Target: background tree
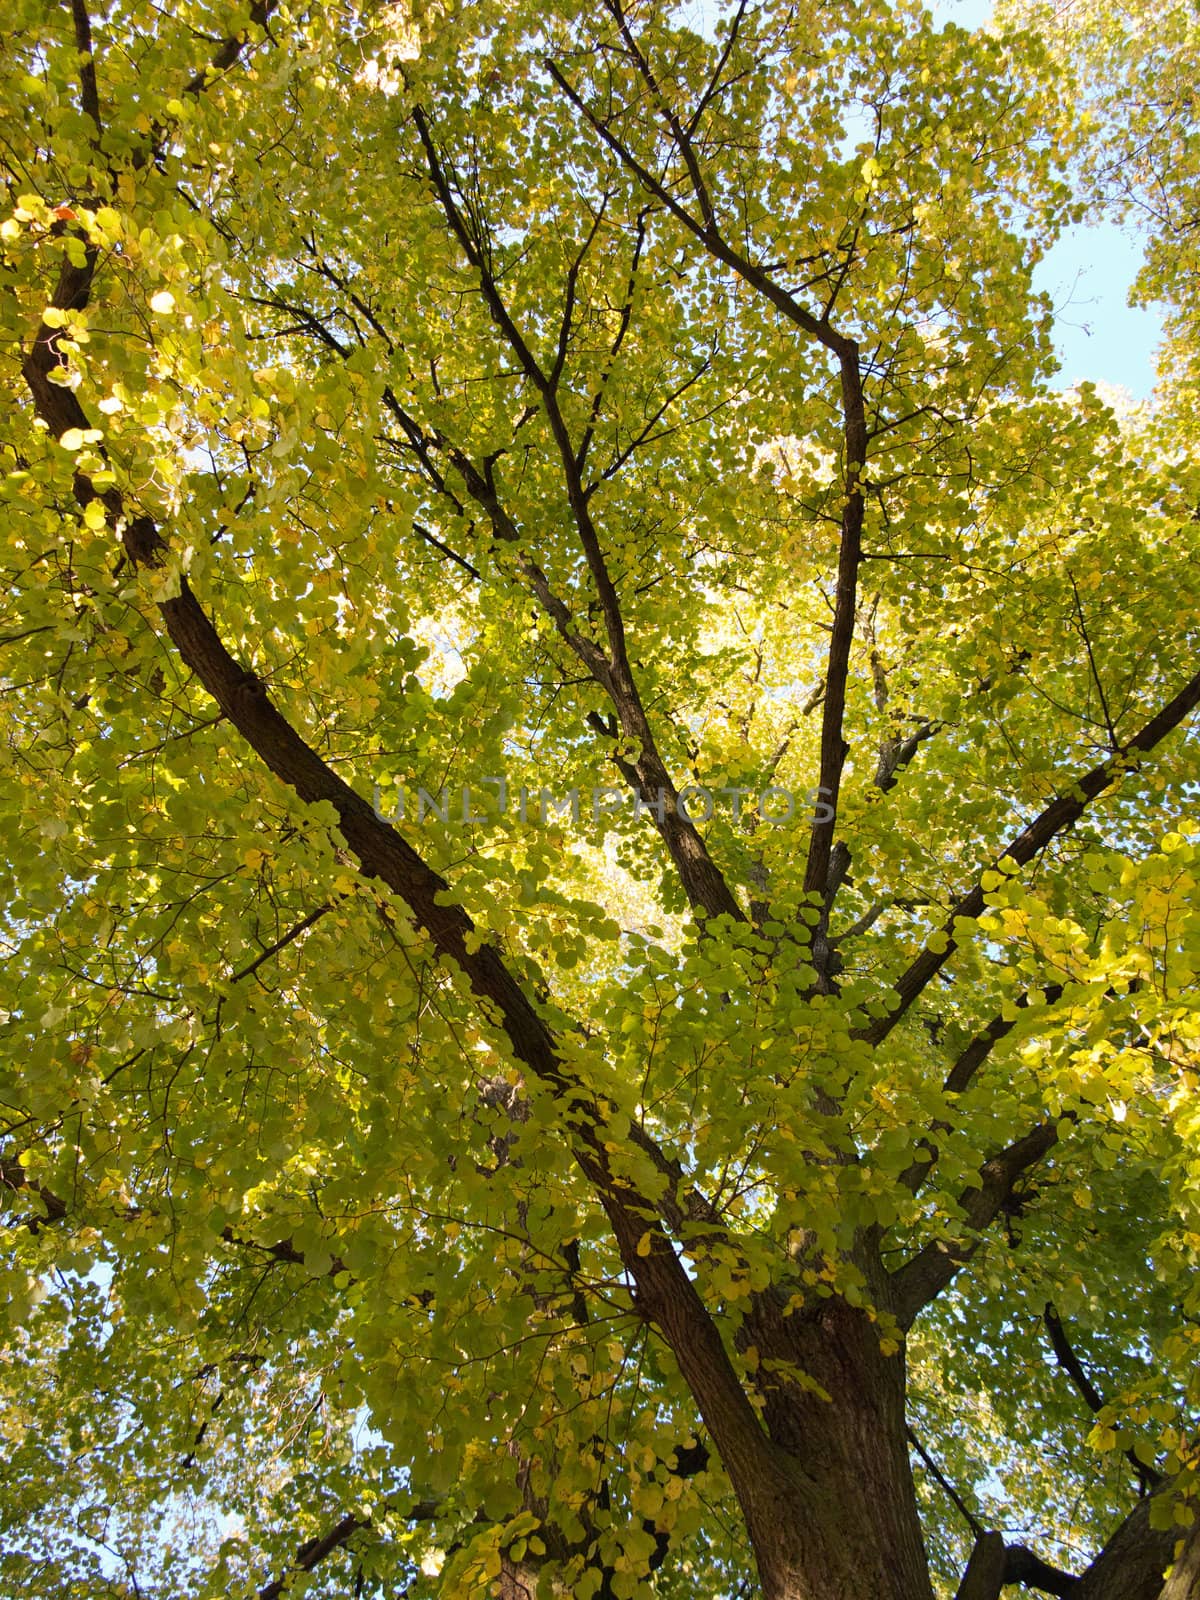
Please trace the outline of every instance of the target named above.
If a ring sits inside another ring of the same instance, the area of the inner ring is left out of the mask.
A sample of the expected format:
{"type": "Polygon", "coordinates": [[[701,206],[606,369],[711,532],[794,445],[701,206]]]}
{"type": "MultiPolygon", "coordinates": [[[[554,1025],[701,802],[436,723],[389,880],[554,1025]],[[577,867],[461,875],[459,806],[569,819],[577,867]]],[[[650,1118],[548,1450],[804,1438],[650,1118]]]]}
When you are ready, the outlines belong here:
{"type": "Polygon", "coordinates": [[[1082,1600],[1179,1600],[1195,1590],[1197,1114],[1195,745],[1198,473],[1182,410],[1120,424],[1090,389],[1051,391],[1047,309],[1029,278],[1073,198],[1074,82],[1031,31],[973,35],[885,5],[445,7],[85,7],[15,6],[3,65],[7,374],[3,648],[6,992],[1,1073],[9,1458],[0,1581],[21,1594],[738,1594],[759,1585],[772,1600],[993,1600],[1009,1584],[1082,1600]]]}

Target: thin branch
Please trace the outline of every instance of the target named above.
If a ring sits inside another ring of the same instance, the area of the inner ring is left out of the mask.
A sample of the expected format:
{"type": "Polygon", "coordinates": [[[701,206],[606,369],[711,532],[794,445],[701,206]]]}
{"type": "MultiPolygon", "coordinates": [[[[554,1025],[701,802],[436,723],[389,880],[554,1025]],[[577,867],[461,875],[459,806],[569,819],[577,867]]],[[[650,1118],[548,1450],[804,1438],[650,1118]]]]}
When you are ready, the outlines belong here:
{"type": "Polygon", "coordinates": [[[603,0],[605,7],[616,22],[622,38],[639,74],[643,79],[684,163],[705,227],[715,231],[716,223],[714,207],[696,155],[692,140],[664,95],[648,60],[631,30],[619,0],[603,0]]]}
{"type": "MultiPolygon", "coordinates": [[[[984,1029],[973,1038],[956,1059],[943,1085],[943,1094],[957,1096],[965,1092],[997,1043],[1008,1035],[1020,1019],[1018,1015],[1008,1016],[1002,1014],[993,1018],[984,1029]]],[[[920,1153],[901,1176],[900,1181],[915,1194],[931,1173],[940,1153],[934,1137],[949,1131],[950,1124],[940,1119],[929,1124],[928,1135],[918,1140],[917,1147],[920,1153]]],[[[1047,985],[1041,991],[1047,1006],[1054,1004],[1062,995],[1062,985],[1047,985]]],[[[1020,1010],[1028,1010],[1031,1003],[1029,993],[1022,993],[1013,1004],[1020,1010]]]]}
{"type": "Polygon", "coordinates": [[[982,1524],[960,1496],[943,1472],[935,1460],[926,1449],[910,1425],[906,1425],[907,1438],[920,1457],[926,1469],[960,1513],[978,1539],[984,1536],[985,1532],[982,1524]]]}
{"type": "Polygon", "coordinates": [[[1091,676],[1098,695],[1111,747],[1115,750],[1118,746],[1118,740],[1109,705],[1099,673],[1086,623],[1078,588],[1073,574],[1068,573],[1072,591],[1077,619],[1087,654],[1091,676]]]}
{"type": "MultiPolygon", "coordinates": [[[[846,689],[854,630],[865,504],[862,487],[868,441],[858,344],[812,313],[774,279],[769,271],[732,246],[720,231],[690,137],[666,102],[652,71],[632,35],[617,0],[606,1],[684,161],[701,214],[696,218],[589,106],[552,59],[543,64],[562,91],[606,145],[655,197],[698,238],[713,257],[726,265],[767,298],[791,322],[838,357],[842,398],[845,497],[842,511],[834,619],[826,670],[820,752],[819,784],[823,805],[814,813],[804,877],[805,889],[822,906],[822,924],[814,933],[814,950],[828,951],[827,928],[829,913],[838,884],[829,878],[841,781],[848,750],[843,733],[846,689]]],[[[822,987],[830,987],[831,975],[827,958],[819,977],[822,987]]]]}
{"type": "Polygon", "coordinates": [[[483,575],[476,566],[448,545],[424,525],[415,521],[411,525],[414,533],[426,543],[464,570],[474,580],[481,581],[483,575]]]}
{"type": "Polygon", "coordinates": [[[233,974],[229,981],[233,983],[241,981],[255,972],[272,957],[297,939],[331,909],[330,904],[323,904],[303,919],[268,948],[257,958],[246,967],[233,974]]]}
{"type": "Polygon", "coordinates": [[[857,353],[856,345],[802,306],[790,293],[771,278],[770,274],[728,243],[726,239],[682,205],[664,182],[654,176],[610,126],[589,107],[555,61],[546,56],[542,64],[570,102],[606,145],[639,180],[643,186],[720,260],[762,293],[790,320],[839,357],[857,353]]]}
{"type": "Polygon", "coordinates": [[[582,474],[600,415],[605,393],[622,346],[631,324],[637,284],[637,275],[646,239],[646,222],[650,208],[646,207],[639,212],[635,221],[635,243],[626,286],[625,297],[618,319],[618,326],[591,400],[588,422],[581,437],[576,456],[577,470],[582,474]]]}
{"type": "MultiPolygon", "coordinates": [[[[571,515],[599,603],[608,646],[607,656],[575,629],[566,607],[552,599],[548,582],[535,563],[526,558],[522,570],[562,634],[609,697],[625,737],[635,743],[638,753],[631,762],[617,763],[662,837],[692,906],[706,915],[746,920],[740,905],[679,799],[679,794],[660,753],[632,670],[620,598],[608,568],[579,469],[579,457],[558,402],[555,373],[545,374],[505,303],[477,229],[461,210],[425,111],[418,105],[412,113],[433,186],[451,229],[477,275],[481,292],[491,316],[540,398],[560,457],[571,515]]],[[[460,451],[452,456],[470,494],[488,513],[494,527],[508,540],[519,541],[519,532],[500,502],[493,483],[460,451]]]]}

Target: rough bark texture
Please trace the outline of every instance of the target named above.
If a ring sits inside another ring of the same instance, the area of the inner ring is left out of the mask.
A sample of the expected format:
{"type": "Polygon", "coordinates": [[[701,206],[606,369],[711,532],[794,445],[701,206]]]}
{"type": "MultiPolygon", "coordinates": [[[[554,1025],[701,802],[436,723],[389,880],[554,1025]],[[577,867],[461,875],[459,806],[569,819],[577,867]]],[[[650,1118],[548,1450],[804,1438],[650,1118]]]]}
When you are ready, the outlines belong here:
{"type": "Polygon", "coordinates": [[[978,1538],[954,1600],[996,1600],[1005,1581],[1006,1553],[1002,1534],[989,1531],[978,1538]]]}
{"type": "Polygon", "coordinates": [[[1169,1600],[1163,1591],[1163,1575],[1172,1558],[1178,1532],[1154,1530],[1150,1525],[1151,1497],[1139,1501],[1071,1592],[1071,1600],[1169,1600]]]}
{"type": "Polygon", "coordinates": [[[1162,1591],[1160,1600],[1200,1600],[1200,1520],[1193,1525],[1172,1568],[1171,1573],[1162,1591]]]}
{"type": "Polygon", "coordinates": [[[757,1349],[764,1420],[784,1468],[757,1521],[748,1518],[767,1600],[930,1600],[931,1590],[911,1474],[904,1419],[905,1370],[902,1353],[883,1355],[877,1325],[834,1296],[788,1316],[784,1297],[766,1293],[744,1323],[739,1344],[757,1349]]]}

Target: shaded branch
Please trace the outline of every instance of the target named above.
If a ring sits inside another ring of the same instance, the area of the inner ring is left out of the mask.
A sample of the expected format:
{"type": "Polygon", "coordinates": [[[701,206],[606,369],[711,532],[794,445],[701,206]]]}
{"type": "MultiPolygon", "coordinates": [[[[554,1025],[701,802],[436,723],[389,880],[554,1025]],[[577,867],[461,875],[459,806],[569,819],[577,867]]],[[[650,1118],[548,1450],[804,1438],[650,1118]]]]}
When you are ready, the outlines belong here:
{"type": "MultiPolygon", "coordinates": [[[[967,1229],[978,1237],[1005,1205],[1021,1175],[1040,1162],[1058,1141],[1058,1122],[1041,1124],[984,1163],[979,1172],[979,1185],[964,1190],[957,1199],[967,1229]]],[[[922,1309],[943,1290],[977,1250],[981,1240],[977,1237],[963,1242],[938,1239],[927,1244],[911,1260],[891,1274],[895,1314],[902,1327],[908,1328],[922,1309]]]]}
{"type": "MultiPolygon", "coordinates": [[[[1042,1316],[1057,1365],[1063,1370],[1092,1413],[1097,1414],[1105,1407],[1103,1398],[1091,1380],[1069,1340],[1066,1330],[1052,1302],[1047,1302],[1042,1316]]],[[[1124,1452],[1133,1468],[1143,1495],[1162,1482],[1161,1474],[1140,1459],[1132,1448],[1124,1452]]]]}
{"type": "MultiPolygon", "coordinates": [[[[1012,1031],[1020,1019],[1019,1015],[1007,1016],[1002,1014],[993,1018],[982,1031],[975,1036],[956,1059],[943,1085],[943,1094],[957,1096],[965,1092],[995,1046],[1012,1031]]],[[[928,1136],[918,1140],[917,1148],[920,1153],[901,1176],[900,1181],[915,1194],[932,1171],[939,1153],[934,1137],[950,1130],[951,1124],[939,1118],[929,1125],[928,1136]]],[[[1047,985],[1040,991],[1048,1006],[1060,998],[1063,991],[1061,984],[1047,985]]],[[[1031,1003],[1029,993],[1022,993],[1014,1003],[1015,1007],[1027,1011],[1031,1003]]]]}
{"type": "Polygon", "coordinates": [[[1043,1314],[1043,1319],[1058,1366],[1064,1370],[1090,1410],[1096,1415],[1103,1407],[1103,1399],[1091,1381],[1071,1346],[1062,1323],[1052,1302],[1047,1302],[1043,1314]]]}

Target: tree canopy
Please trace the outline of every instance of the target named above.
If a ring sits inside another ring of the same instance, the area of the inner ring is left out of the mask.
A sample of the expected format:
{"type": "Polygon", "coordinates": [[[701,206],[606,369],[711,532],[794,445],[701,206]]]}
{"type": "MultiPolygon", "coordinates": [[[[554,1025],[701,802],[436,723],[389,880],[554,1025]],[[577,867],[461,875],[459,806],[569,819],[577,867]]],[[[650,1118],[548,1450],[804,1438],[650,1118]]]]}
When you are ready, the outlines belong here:
{"type": "Polygon", "coordinates": [[[1200,448],[1196,442],[1200,27],[1190,7],[1016,0],[976,32],[889,0],[547,0],[360,4],[10,0],[0,63],[0,315],[5,349],[0,622],[0,946],[1,1593],[14,1596],[734,1597],[804,1600],[979,1600],[1030,1591],[1089,1600],[1186,1600],[1199,1594],[1200,826],[1188,820],[1200,777],[1200,448]],[[1051,309],[1032,273],[1062,228],[1107,208],[1143,229],[1148,261],[1137,291],[1164,303],[1168,334],[1152,406],[1055,384],[1051,309]]]}

